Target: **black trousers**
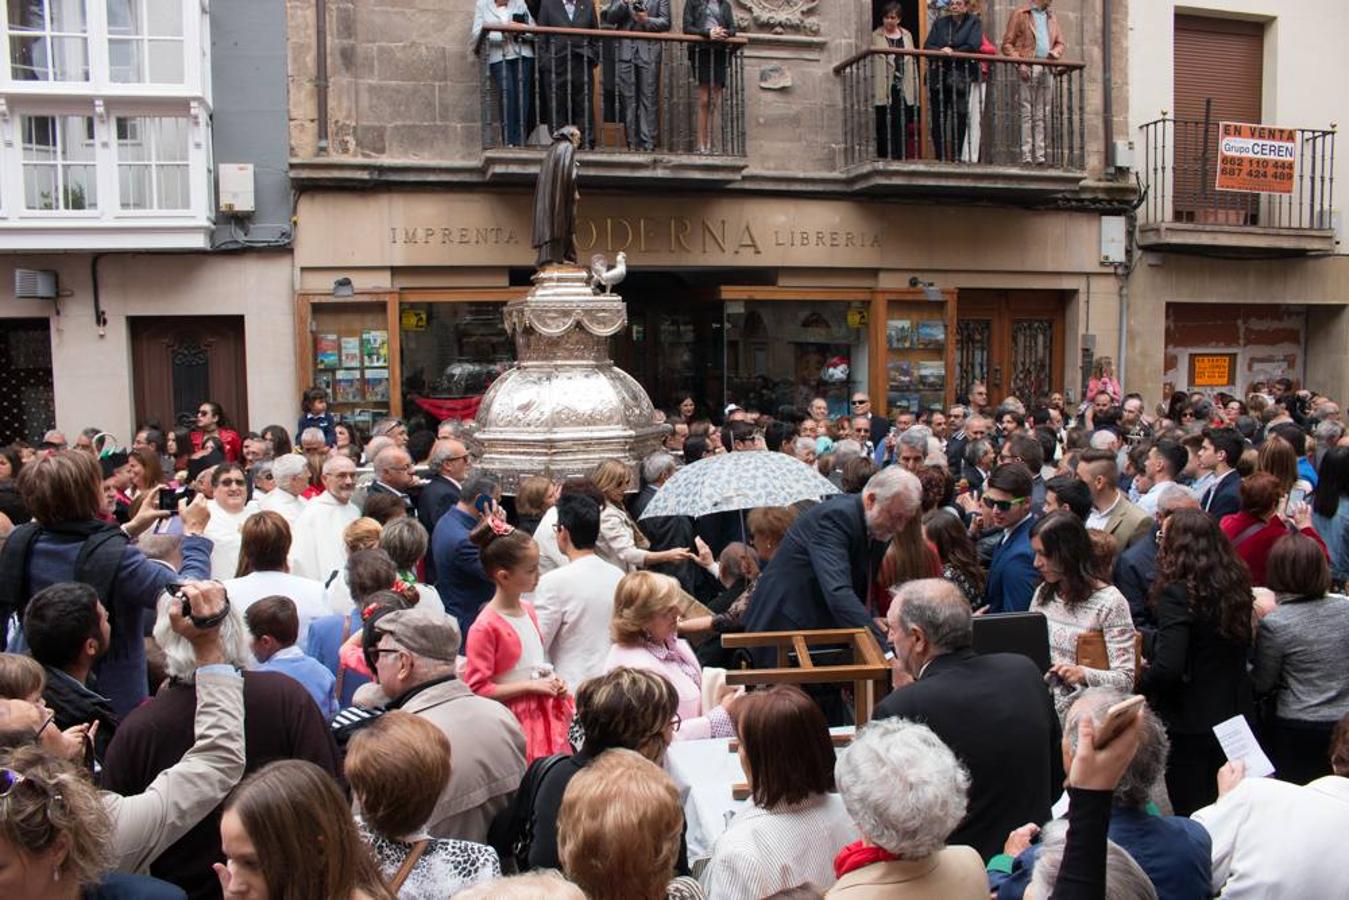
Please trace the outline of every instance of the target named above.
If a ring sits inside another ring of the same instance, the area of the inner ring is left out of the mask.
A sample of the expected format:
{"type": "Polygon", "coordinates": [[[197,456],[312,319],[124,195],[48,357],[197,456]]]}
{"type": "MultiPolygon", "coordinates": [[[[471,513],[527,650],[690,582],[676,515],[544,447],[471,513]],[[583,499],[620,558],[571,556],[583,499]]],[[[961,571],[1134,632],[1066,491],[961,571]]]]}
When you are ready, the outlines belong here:
{"type": "Polygon", "coordinates": [[[902,92],[897,88],[890,90],[890,104],[875,106],[877,146],[877,154],[880,159],[904,159],[907,154],[908,128],[916,119],[914,107],[905,104],[902,92]]]}
{"type": "Polygon", "coordinates": [[[1187,816],[1217,799],[1216,773],[1228,761],[1212,731],[1201,734],[1170,733],[1171,748],[1166,767],[1165,780],[1175,815],[1187,816]]]}
{"type": "Polygon", "coordinates": [[[968,126],[969,75],[958,68],[943,66],[933,66],[929,75],[929,96],[931,112],[931,132],[936,159],[953,160],[958,158],[965,139],[968,126]]]}
{"type": "Polygon", "coordinates": [[[543,98],[543,117],[553,132],[566,125],[574,125],[582,133],[584,148],[593,148],[593,122],[591,94],[591,66],[588,58],[577,52],[544,60],[540,67],[541,91],[543,98]]]}
{"type": "Polygon", "coordinates": [[[1275,718],[1267,728],[1269,755],[1276,770],[1275,777],[1283,781],[1303,785],[1314,779],[1332,774],[1329,758],[1330,739],[1336,722],[1306,722],[1275,718]]]}

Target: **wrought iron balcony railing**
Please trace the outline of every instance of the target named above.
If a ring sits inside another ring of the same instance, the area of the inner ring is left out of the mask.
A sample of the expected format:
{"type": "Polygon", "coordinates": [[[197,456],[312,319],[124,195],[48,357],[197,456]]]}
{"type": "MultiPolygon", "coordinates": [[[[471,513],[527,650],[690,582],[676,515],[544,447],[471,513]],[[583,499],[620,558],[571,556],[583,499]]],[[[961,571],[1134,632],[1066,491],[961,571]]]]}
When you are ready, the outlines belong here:
{"type": "Polygon", "coordinates": [[[717,41],[681,34],[559,28],[513,25],[488,25],[478,47],[481,61],[482,148],[545,147],[556,129],[571,124],[582,132],[585,149],[623,153],[741,157],[746,154],[744,60],[745,37],[717,41]]]}
{"type": "Polygon", "coordinates": [[[842,82],[844,110],[843,157],[847,167],[882,161],[1000,166],[1024,166],[1074,172],[1085,169],[1083,63],[1052,60],[1028,60],[1004,56],[893,48],[870,48],[833,67],[842,82]]]}

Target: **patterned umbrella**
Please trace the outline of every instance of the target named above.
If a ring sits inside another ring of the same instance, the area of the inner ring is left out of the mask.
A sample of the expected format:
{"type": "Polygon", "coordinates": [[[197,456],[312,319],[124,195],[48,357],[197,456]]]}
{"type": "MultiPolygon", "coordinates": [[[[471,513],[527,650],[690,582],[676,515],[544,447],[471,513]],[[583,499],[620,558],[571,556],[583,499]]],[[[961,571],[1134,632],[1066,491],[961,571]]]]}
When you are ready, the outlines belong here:
{"type": "Polygon", "coordinates": [[[819,500],[828,495],[839,493],[839,489],[813,467],[782,453],[766,451],[740,451],[704,458],[682,468],[661,488],[643,511],[641,518],[679,515],[697,517],[718,512],[776,506],[788,506],[803,500],[819,500]]]}

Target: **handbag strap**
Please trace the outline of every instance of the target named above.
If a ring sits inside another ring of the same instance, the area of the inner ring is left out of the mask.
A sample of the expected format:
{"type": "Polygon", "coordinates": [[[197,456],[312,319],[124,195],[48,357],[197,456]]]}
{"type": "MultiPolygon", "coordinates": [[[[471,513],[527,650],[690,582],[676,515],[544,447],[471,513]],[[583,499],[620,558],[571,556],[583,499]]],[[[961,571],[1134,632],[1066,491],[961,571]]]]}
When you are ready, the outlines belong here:
{"type": "Polygon", "coordinates": [[[340,650],[350,637],[352,629],[354,612],[349,612],[345,618],[341,638],[338,644],[339,657],[338,668],[334,684],[334,701],[340,707],[346,669],[341,663],[340,656],[340,650]]]}
{"type": "Polygon", "coordinates": [[[1234,538],[1232,543],[1233,549],[1238,548],[1249,539],[1262,530],[1267,527],[1268,523],[1258,521],[1245,529],[1234,538]]]}
{"type": "Polygon", "coordinates": [[[425,851],[430,843],[430,839],[424,839],[414,842],[411,849],[388,886],[391,893],[396,897],[413,868],[425,851]]]}

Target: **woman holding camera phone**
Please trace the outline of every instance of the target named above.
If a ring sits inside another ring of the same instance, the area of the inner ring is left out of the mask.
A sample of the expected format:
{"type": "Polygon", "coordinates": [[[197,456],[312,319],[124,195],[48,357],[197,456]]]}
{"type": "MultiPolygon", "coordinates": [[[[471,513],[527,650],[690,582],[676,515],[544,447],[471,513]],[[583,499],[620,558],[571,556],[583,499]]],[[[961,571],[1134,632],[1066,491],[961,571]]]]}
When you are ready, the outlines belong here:
{"type": "Polygon", "coordinates": [[[696,35],[709,39],[710,43],[691,43],[688,50],[698,87],[698,153],[712,153],[712,119],[725,86],[730,59],[730,52],[724,41],[736,34],[735,18],[729,0],[688,0],[684,9],[683,30],[685,34],[696,35]]]}
{"type": "Polygon", "coordinates": [[[531,26],[536,25],[523,0],[477,0],[470,36],[470,44],[475,54],[481,54],[483,43],[487,49],[489,72],[502,105],[503,140],[507,146],[522,146],[533,119],[533,86],[535,55],[530,35],[516,35],[497,31],[483,32],[484,26],[513,24],[531,26]]]}

